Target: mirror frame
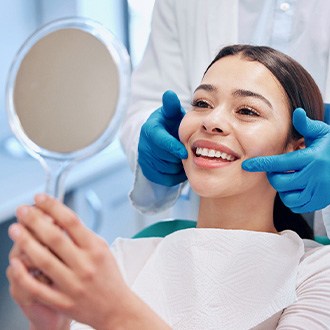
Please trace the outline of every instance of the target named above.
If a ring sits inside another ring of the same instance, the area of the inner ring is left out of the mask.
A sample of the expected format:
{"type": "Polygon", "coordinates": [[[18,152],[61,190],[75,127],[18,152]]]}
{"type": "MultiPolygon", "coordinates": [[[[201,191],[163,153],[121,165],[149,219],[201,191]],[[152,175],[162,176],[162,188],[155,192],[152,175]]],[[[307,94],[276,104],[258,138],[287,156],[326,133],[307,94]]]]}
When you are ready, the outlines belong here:
{"type": "Polygon", "coordinates": [[[110,31],[101,24],[93,20],[79,17],[71,17],[53,21],[41,27],[25,41],[15,57],[9,72],[6,89],[6,108],[10,126],[16,137],[30,154],[41,161],[45,158],[60,161],[77,161],[93,155],[108,146],[112,141],[118,130],[121,121],[127,107],[127,102],[129,95],[130,80],[131,68],[129,55],[124,47],[113,35],[110,31]],[[59,30],[73,28],[89,33],[98,39],[108,50],[114,61],[117,66],[119,82],[119,93],[116,108],[110,123],[101,136],[89,145],[81,149],[71,152],[64,153],[48,150],[37,145],[25,134],[15,110],[14,99],[15,81],[22,62],[32,47],[41,39],[51,33],[59,30]]]}

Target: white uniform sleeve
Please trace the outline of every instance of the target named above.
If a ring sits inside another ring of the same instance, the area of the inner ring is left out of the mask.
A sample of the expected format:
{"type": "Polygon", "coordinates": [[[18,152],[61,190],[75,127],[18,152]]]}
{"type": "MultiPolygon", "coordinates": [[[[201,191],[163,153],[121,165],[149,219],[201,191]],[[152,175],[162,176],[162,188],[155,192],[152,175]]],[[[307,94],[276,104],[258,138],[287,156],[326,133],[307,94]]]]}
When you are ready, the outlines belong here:
{"type": "Polygon", "coordinates": [[[180,195],[182,190],[183,184],[171,187],[162,186],[152,182],[145,178],[138,164],[135,171],[135,178],[133,188],[129,195],[132,205],[136,208],[143,213],[151,214],[164,211],[168,209],[173,206],[180,195]]]}
{"type": "Polygon", "coordinates": [[[326,231],[328,238],[330,238],[330,204],[329,206],[322,210],[322,217],[326,231]]]}
{"type": "Polygon", "coordinates": [[[153,211],[160,204],[163,210],[173,205],[180,191],[180,186],[168,188],[155,185],[144,177],[141,171],[137,166],[137,148],[139,139],[140,129],[151,113],[161,106],[161,101],[162,95],[166,90],[171,89],[177,93],[181,101],[183,106],[187,106],[190,99],[190,94],[184,67],[177,29],[177,25],[175,11],[175,1],[169,0],[157,0],[155,4],[151,26],[151,33],[145,53],[141,63],[132,74],[132,83],[131,96],[128,111],[121,128],[120,137],[121,143],[129,161],[130,167],[138,173],[135,180],[133,191],[130,196],[134,206],[143,212],[153,211]],[[150,195],[145,192],[145,189],[152,192],[150,195]],[[144,195],[146,200],[141,200],[144,195]],[[144,191],[141,195],[141,190],[144,191]]]}
{"type": "Polygon", "coordinates": [[[284,311],[276,329],[311,329],[315,330],[324,329],[329,329],[330,327],[330,246],[322,246],[311,250],[305,254],[304,260],[302,260],[298,274],[297,285],[297,301],[286,309],[284,311]]]}

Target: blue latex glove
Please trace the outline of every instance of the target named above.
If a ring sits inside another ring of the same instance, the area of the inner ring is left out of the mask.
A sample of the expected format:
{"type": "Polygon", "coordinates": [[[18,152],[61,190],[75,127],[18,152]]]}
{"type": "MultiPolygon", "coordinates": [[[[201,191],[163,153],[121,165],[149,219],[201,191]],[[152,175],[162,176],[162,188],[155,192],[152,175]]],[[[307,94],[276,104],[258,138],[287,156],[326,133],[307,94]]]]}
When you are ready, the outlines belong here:
{"type": "Polygon", "coordinates": [[[268,179],[272,185],[278,192],[284,204],[294,212],[299,213],[306,213],[321,209],[330,204],[330,126],[323,122],[309,119],[303,109],[299,108],[293,112],[293,124],[297,131],[304,136],[305,140],[306,148],[285,154],[280,155],[252,158],[243,162],[242,166],[244,170],[253,172],[266,171],[268,179]]]}
{"type": "Polygon", "coordinates": [[[153,112],[141,128],[140,137],[138,147],[138,162],[145,177],[149,180],[155,183],[170,187],[179,184],[187,179],[182,164],[182,159],[189,157],[184,146],[179,140],[178,135],[178,128],[185,113],[176,94],[172,91],[166,91],[163,95],[162,101],[164,105],[153,112]]]}
{"type": "Polygon", "coordinates": [[[330,125],[330,104],[324,104],[325,108],[325,116],[324,121],[328,124],[330,125]]]}

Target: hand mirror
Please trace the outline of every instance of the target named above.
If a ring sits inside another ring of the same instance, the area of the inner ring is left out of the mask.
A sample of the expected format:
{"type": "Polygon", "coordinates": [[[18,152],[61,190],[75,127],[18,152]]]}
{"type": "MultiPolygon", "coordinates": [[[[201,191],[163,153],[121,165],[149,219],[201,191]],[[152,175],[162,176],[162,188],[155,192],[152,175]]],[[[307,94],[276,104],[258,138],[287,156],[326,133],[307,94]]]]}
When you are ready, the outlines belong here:
{"type": "Polygon", "coordinates": [[[78,161],[94,154],[110,144],[120,123],[128,95],[130,72],[129,58],[125,49],[106,28],[96,22],[80,18],[57,20],[43,27],[32,35],[23,45],[16,56],[10,70],[7,86],[7,108],[10,126],[13,132],[29,153],[40,161],[46,172],[46,193],[62,200],[64,190],[64,178],[69,169],[78,161]]]}

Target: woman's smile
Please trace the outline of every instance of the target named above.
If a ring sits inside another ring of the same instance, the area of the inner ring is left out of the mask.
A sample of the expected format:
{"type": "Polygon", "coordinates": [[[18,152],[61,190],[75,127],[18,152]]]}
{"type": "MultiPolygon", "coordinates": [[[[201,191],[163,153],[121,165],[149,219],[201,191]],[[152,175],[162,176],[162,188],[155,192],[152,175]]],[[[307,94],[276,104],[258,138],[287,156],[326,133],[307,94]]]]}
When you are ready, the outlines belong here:
{"type": "Polygon", "coordinates": [[[207,169],[222,167],[227,166],[231,164],[241,157],[238,154],[225,145],[216,143],[211,141],[203,140],[198,140],[193,143],[191,148],[193,157],[193,161],[196,166],[203,168],[209,168],[207,169]]]}

